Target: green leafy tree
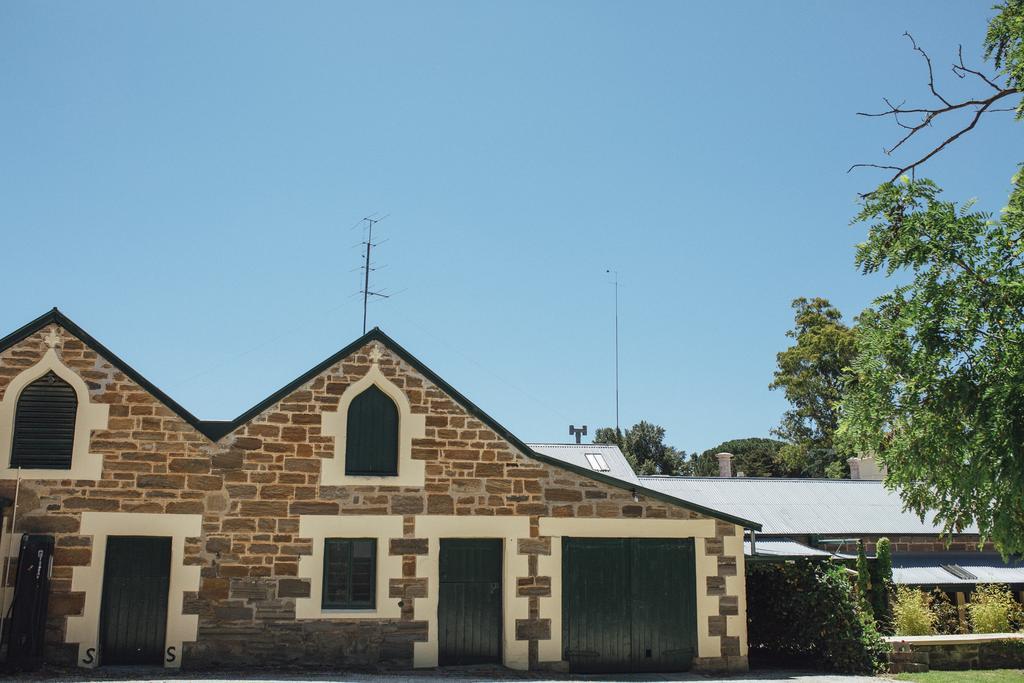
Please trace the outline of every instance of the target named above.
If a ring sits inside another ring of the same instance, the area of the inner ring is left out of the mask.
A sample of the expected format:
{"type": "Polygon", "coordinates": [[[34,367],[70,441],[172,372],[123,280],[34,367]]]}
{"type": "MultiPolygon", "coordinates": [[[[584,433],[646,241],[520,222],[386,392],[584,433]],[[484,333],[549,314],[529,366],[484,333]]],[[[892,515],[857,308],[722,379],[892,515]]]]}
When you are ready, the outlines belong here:
{"type": "Polygon", "coordinates": [[[840,441],[853,449],[874,451],[887,468],[889,484],[898,488],[906,506],[922,515],[933,510],[947,533],[958,532],[973,523],[1006,554],[1024,552],[1024,366],[1024,186],[1019,172],[1013,179],[1008,206],[997,216],[940,198],[939,187],[931,180],[907,178],[927,160],[974,128],[984,115],[1011,107],[1024,119],[1024,0],[1008,0],[996,6],[984,41],[985,55],[996,69],[990,77],[964,64],[962,55],[952,72],[974,83],[983,93],[959,101],[941,97],[927,54],[915,42],[911,44],[927,61],[930,91],[940,102],[931,107],[915,105],[907,109],[891,106],[879,115],[893,117],[901,126],[900,141],[886,151],[892,154],[918,133],[935,130],[934,122],[957,112],[971,112],[959,130],[910,162],[875,167],[896,171],[889,182],[862,198],[863,208],[855,220],[869,224],[867,239],[858,246],[856,262],[863,272],[897,275],[903,284],[878,299],[859,319],[854,379],[844,398],[840,441]]]}
{"type": "Polygon", "coordinates": [[[780,450],[779,457],[787,473],[799,473],[805,476],[842,478],[848,474],[845,452],[837,451],[832,440],[839,423],[839,403],[842,398],[847,370],[855,355],[854,330],[842,322],[841,312],[823,298],[798,298],[793,302],[795,326],[787,334],[795,343],[777,355],[777,367],[770,389],[782,389],[792,408],[784,414],[781,424],[773,432],[788,443],[780,450]]]}
{"type": "Polygon", "coordinates": [[[959,532],[976,521],[983,535],[992,539],[1004,553],[1024,552],[1024,401],[1024,178],[1017,174],[1009,204],[999,217],[940,199],[940,189],[929,179],[883,185],[866,199],[858,220],[871,223],[867,240],[858,247],[857,262],[865,272],[904,273],[911,280],[878,299],[860,318],[854,376],[845,396],[841,439],[857,450],[875,452],[888,471],[888,482],[898,487],[905,503],[921,516],[933,509],[946,532],[959,532]]]}
{"type": "Polygon", "coordinates": [[[733,466],[734,474],[742,472],[745,476],[756,477],[775,477],[788,476],[792,474],[780,459],[780,451],[786,443],[773,439],[753,437],[726,441],[711,449],[706,450],[699,455],[695,454],[688,462],[690,476],[717,476],[719,470],[716,455],[722,451],[734,454],[733,466]]]}
{"type": "Polygon", "coordinates": [[[673,475],[685,473],[685,453],[665,444],[665,428],[645,421],[641,421],[623,432],[612,428],[599,428],[595,434],[594,443],[616,444],[620,448],[632,467],[638,474],[649,475],[658,474],[673,475]]]}

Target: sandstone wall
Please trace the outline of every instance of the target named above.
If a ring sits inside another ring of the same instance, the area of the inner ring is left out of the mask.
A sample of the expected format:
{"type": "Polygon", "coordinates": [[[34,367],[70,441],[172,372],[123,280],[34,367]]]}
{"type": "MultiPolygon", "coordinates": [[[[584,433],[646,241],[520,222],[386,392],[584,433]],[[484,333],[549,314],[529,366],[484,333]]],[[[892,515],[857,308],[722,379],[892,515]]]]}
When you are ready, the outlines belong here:
{"type": "MultiPolygon", "coordinates": [[[[516,578],[516,593],[527,600],[529,614],[516,622],[515,637],[528,643],[530,666],[538,666],[538,643],[550,636],[550,617],[540,613],[540,599],[550,595],[551,577],[538,572],[538,557],[550,553],[550,539],[539,535],[541,517],[660,519],[706,519],[692,511],[622,489],[528,458],[389,349],[379,361],[381,371],[405,393],[414,413],[426,415],[426,436],[413,441],[412,457],[425,463],[424,487],[320,485],[321,462],[332,454],[333,438],[322,434],[322,412],[337,409],[340,395],[371,368],[367,345],[299,388],[215,444],[66,330],[57,350],[62,361],[88,382],[91,401],[109,405],[109,428],[92,433],[91,451],[103,453],[104,465],[100,480],[22,480],[19,496],[17,533],[48,533],[57,537],[48,627],[48,659],[70,664],[77,659],[77,645],[66,643],[67,616],[83,614],[85,594],[72,590],[73,571],[95,561],[92,536],[79,533],[83,511],[202,515],[202,534],[186,539],[183,563],[200,569],[199,591],[185,593],[184,613],[198,615],[198,640],[185,645],[181,660],[185,667],[293,663],[339,667],[409,667],[413,660],[413,643],[426,639],[426,622],[416,618],[416,601],[426,598],[427,578],[419,574],[417,559],[427,553],[427,542],[416,534],[418,515],[528,517],[529,531],[512,551],[527,556],[527,573],[516,578]],[[295,620],[295,601],[309,595],[309,581],[299,576],[299,559],[312,553],[312,541],[299,535],[300,516],[396,515],[403,519],[403,535],[390,541],[388,553],[401,557],[401,575],[391,577],[388,597],[403,600],[399,619],[295,620]]],[[[742,576],[727,590],[726,577],[736,575],[737,553],[727,554],[725,540],[743,532],[733,524],[718,522],[707,547],[719,570],[697,589],[719,608],[698,615],[721,648],[696,662],[705,669],[745,667],[745,625],[736,619],[743,593],[742,576]]],[[[13,377],[37,362],[46,350],[45,328],[0,354],[0,396],[13,377]]],[[[13,498],[15,481],[0,481],[0,495],[13,498]]]]}

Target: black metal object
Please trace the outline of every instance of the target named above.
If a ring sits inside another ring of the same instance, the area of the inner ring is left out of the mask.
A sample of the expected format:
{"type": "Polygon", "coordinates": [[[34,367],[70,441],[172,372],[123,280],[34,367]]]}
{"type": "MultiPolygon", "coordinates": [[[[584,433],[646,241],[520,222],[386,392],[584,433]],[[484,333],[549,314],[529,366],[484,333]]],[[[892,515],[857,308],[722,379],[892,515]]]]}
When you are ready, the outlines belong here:
{"type": "Polygon", "coordinates": [[[565,538],[563,542],[563,645],[565,658],[574,672],[672,672],[688,670],[696,653],[696,586],[693,541],[688,539],[609,539],[565,538]]]}
{"type": "Polygon", "coordinates": [[[171,539],[163,537],[108,536],[106,549],[100,627],[100,664],[162,664],[164,660],[171,550],[171,539]]]}
{"type": "Polygon", "coordinates": [[[78,399],[75,390],[55,373],[50,371],[24,388],[18,398],[14,425],[10,466],[15,467],[46,469],[70,469],[78,399]]]}
{"type": "Polygon", "coordinates": [[[575,425],[569,425],[569,435],[575,437],[575,443],[580,445],[581,441],[581,436],[586,436],[588,432],[587,424],[579,428],[576,428],[575,425]]]}
{"type": "Polygon", "coordinates": [[[457,665],[491,663],[500,663],[502,659],[502,545],[501,539],[440,539],[438,613],[438,653],[440,665],[457,665]]]}
{"type": "Polygon", "coordinates": [[[398,447],[398,411],[394,401],[375,385],[371,385],[352,400],[348,410],[346,435],[345,472],[349,475],[365,475],[388,476],[397,475],[398,447]]]}
{"type": "Polygon", "coordinates": [[[15,590],[11,608],[8,638],[8,666],[14,669],[29,669],[37,667],[43,663],[46,619],[54,542],[53,536],[39,535],[23,535],[21,542],[15,579],[15,590]]]}
{"type": "Polygon", "coordinates": [[[375,607],[376,583],[376,539],[332,539],[325,540],[322,604],[323,609],[370,609],[375,607]]]}

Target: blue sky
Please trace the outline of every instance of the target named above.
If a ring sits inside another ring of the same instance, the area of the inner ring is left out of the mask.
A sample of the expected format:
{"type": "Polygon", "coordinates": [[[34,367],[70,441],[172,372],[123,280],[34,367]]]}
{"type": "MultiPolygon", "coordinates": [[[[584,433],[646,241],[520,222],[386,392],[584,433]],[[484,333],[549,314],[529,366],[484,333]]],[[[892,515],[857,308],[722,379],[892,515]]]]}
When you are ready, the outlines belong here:
{"type": "MultiPolygon", "coordinates": [[[[645,418],[667,427],[669,443],[689,451],[707,449],[728,438],[767,435],[787,405],[767,387],[798,296],[828,296],[850,319],[888,285],[854,271],[852,250],[865,228],[849,226],[858,194],[882,179],[876,172],[845,173],[851,162],[876,161],[898,132],[890,122],[859,119],[854,112],[879,107],[883,96],[928,103],[924,67],[901,34],[907,29],[933,54],[937,75],[953,95],[971,91],[947,70],[959,44],[977,65],[989,2],[726,3],[540,2],[389,3],[7,2],[0,5],[0,230],[2,242],[0,333],[6,333],[56,305],[188,409],[205,419],[232,418],[360,334],[359,218],[383,213],[374,285],[396,295],[371,307],[370,319],[525,440],[568,440],[567,424],[609,425],[614,422],[613,292],[605,269],[620,271],[621,416],[624,426],[645,418]]],[[[1010,114],[998,114],[926,169],[955,198],[975,197],[989,210],[1002,207],[1020,151],[1010,114]]]]}

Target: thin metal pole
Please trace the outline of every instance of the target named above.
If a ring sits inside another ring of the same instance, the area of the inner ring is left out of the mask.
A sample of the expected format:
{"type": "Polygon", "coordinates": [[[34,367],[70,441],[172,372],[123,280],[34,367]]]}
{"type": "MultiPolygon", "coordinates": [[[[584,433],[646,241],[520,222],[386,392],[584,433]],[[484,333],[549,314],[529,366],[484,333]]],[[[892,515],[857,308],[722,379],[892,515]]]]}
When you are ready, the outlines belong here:
{"type": "Polygon", "coordinates": [[[617,436],[620,432],[619,405],[619,337],[618,332],[619,328],[618,311],[618,291],[619,287],[618,278],[618,271],[614,270],[606,270],[606,272],[614,274],[615,325],[615,402],[616,430],[617,436]]]}
{"type": "MultiPolygon", "coordinates": [[[[9,571],[11,548],[12,548],[17,516],[17,506],[20,493],[21,469],[19,465],[17,472],[16,486],[14,500],[12,507],[10,529],[7,535],[6,544],[6,548],[3,553],[3,571],[2,598],[0,598],[0,608],[6,608],[7,606],[9,571]]],[[[3,610],[3,618],[0,622],[6,621],[8,613],[6,609],[3,610]]],[[[2,624],[6,628],[8,624],[2,624]]],[[[8,643],[8,650],[10,646],[8,643]]]]}
{"type": "Polygon", "coordinates": [[[369,228],[366,246],[364,282],[364,289],[363,326],[362,331],[365,335],[367,324],[367,313],[369,289],[370,257],[372,241],[372,230],[375,221],[367,217],[369,228]]]}

